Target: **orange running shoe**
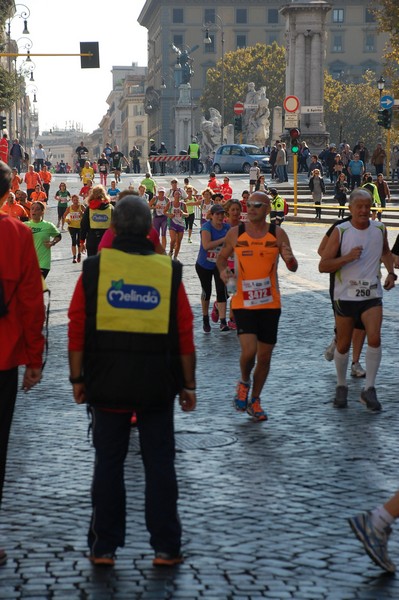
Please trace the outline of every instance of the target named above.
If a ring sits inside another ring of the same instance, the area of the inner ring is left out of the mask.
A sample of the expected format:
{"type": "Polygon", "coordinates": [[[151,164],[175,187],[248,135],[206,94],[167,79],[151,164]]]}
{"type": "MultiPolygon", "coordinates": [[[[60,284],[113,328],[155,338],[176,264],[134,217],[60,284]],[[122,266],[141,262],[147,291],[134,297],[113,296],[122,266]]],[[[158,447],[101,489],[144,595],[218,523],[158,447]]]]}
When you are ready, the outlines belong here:
{"type": "Polygon", "coordinates": [[[238,381],[237,385],[235,399],[234,397],[233,404],[234,408],[239,412],[244,412],[247,410],[248,398],[250,387],[250,383],[245,383],[241,381],[238,381]]]}
{"type": "Polygon", "coordinates": [[[267,415],[262,408],[260,402],[260,398],[258,397],[256,398],[252,398],[252,399],[248,405],[246,410],[248,414],[258,421],[264,421],[268,419],[267,415]]]}

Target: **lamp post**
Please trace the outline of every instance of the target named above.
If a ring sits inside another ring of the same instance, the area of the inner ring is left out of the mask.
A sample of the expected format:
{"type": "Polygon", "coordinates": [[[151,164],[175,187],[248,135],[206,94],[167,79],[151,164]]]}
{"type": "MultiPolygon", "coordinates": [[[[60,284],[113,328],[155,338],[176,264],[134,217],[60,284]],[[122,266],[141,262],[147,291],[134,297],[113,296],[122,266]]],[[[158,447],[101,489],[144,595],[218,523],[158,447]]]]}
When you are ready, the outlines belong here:
{"type": "MultiPolygon", "coordinates": [[[[23,28],[22,32],[23,36],[29,35],[28,23],[28,19],[30,16],[30,10],[25,4],[14,4],[15,11],[14,14],[8,18],[6,32],[8,53],[11,53],[11,22],[17,17],[23,20],[23,28]]],[[[25,39],[25,46],[23,47],[28,55],[27,62],[31,61],[29,54],[32,43],[28,38],[21,38],[15,43],[19,53],[18,42],[25,39]]],[[[9,120],[10,134],[13,135],[12,129],[13,125],[13,112],[11,108],[9,111],[9,120]]],[[[12,64],[11,55],[8,58],[8,71],[11,75],[12,69],[12,64]]],[[[18,126],[17,121],[17,109],[15,109],[15,128],[17,129],[18,126]]]]}
{"type": "Polygon", "coordinates": [[[379,91],[380,99],[381,97],[383,89],[384,91],[385,85],[385,80],[381,75],[379,79],[377,82],[377,87],[379,91]]]}
{"type": "MultiPolygon", "coordinates": [[[[221,146],[224,142],[224,116],[225,112],[224,108],[225,98],[225,80],[224,57],[224,45],[225,41],[224,34],[224,24],[222,18],[217,14],[215,14],[215,18],[220,22],[218,27],[221,33],[221,58],[222,62],[221,77],[221,146]]],[[[209,35],[209,25],[211,24],[206,24],[206,30],[204,42],[206,44],[212,44],[212,40],[209,35]]]]}

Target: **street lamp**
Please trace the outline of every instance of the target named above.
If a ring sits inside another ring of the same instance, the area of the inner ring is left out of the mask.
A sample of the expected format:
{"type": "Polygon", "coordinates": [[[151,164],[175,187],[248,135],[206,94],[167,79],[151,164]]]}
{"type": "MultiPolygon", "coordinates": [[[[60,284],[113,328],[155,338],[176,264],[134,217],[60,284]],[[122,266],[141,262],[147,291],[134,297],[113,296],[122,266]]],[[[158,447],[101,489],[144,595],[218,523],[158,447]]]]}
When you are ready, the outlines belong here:
{"type": "MultiPolygon", "coordinates": [[[[224,57],[224,45],[225,41],[224,34],[224,24],[222,18],[217,14],[215,14],[215,18],[219,20],[219,26],[215,26],[220,29],[221,35],[221,58],[222,62],[221,77],[221,146],[224,142],[224,117],[225,111],[224,107],[225,99],[225,80],[224,57]]],[[[204,41],[205,44],[212,44],[212,40],[209,35],[209,25],[211,24],[206,24],[206,29],[204,41]]]]}
{"type": "Polygon", "coordinates": [[[22,4],[16,4],[15,7],[17,9],[22,8],[21,12],[15,12],[13,16],[8,19],[7,30],[7,35],[10,36],[11,32],[11,21],[17,17],[23,19],[24,27],[22,33],[24,35],[29,35],[30,33],[28,29],[28,24],[27,20],[30,16],[30,10],[26,5],[22,4]]]}
{"type": "Polygon", "coordinates": [[[380,97],[381,99],[382,91],[384,90],[385,86],[385,80],[381,75],[379,79],[377,82],[377,87],[379,91],[380,97]]]}

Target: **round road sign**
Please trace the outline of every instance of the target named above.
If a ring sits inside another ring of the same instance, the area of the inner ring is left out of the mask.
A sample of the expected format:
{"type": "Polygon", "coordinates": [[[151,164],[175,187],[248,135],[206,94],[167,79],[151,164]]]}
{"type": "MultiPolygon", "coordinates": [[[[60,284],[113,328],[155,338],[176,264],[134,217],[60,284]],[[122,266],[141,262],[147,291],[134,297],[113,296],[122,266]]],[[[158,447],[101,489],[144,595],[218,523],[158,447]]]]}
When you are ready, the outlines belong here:
{"type": "Polygon", "coordinates": [[[295,96],[290,95],[286,97],[283,103],[283,104],[285,111],[292,113],[297,112],[299,109],[300,104],[299,99],[295,96]]]}
{"type": "Polygon", "coordinates": [[[241,115],[244,111],[244,103],[240,102],[236,102],[234,105],[234,114],[239,115],[241,115]]]}

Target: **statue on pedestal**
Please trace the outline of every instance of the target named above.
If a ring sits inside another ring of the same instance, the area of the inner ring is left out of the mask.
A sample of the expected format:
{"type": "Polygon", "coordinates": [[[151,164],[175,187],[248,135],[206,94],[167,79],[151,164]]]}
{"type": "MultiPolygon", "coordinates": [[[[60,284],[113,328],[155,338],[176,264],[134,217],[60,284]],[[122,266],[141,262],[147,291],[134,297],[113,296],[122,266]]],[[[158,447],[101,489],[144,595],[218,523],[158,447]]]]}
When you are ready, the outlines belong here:
{"type": "Polygon", "coordinates": [[[209,120],[202,117],[201,129],[202,135],[201,151],[202,155],[207,156],[212,154],[220,144],[221,140],[221,115],[219,111],[213,107],[209,109],[210,116],[209,120]]]}
{"type": "Polygon", "coordinates": [[[255,91],[255,84],[251,81],[248,85],[248,90],[245,101],[245,110],[243,120],[243,131],[247,143],[254,144],[263,147],[269,136],[270,126],[270,119],[269,101],[266,95],[266,86],[261,87],[259,91],[255,91]]]}

